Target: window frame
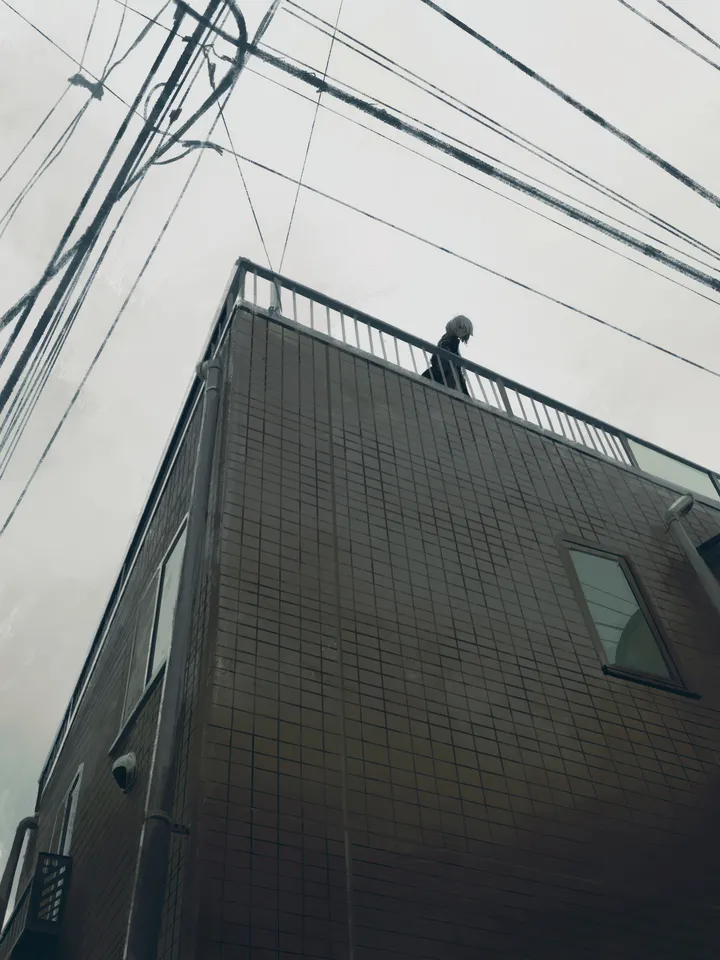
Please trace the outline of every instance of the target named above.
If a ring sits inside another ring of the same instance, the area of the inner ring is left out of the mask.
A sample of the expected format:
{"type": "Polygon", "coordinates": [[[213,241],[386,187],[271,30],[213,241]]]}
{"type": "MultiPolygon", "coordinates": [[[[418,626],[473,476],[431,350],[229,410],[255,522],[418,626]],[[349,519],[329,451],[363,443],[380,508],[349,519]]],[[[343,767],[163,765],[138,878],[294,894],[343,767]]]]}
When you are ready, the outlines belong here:
{"type": "Polygon", "coordinates": [[[157,646],[157,635],[163,592],[167,571],[167,564],[178,544],[187,531],[187,516],[176,533],[156,572],[159,574],[158,579],[151,633],[146,664],[146,674],[145,689],[149,686],[164,668],[168,658],[172,644],[172,631],[174,627],[174,619],[177,605],[182,574],[182,568],[187,544],[185,544],[180,562],[180,567],[178,581],[178,591],[176,595],[171,624],[171,635],[167,653],[165,657],[152,674],[150,673],[157,646]]]}
{"type": "Polygon", "coordinates": [[[697,699],[698,695],[688,690],[684,682],[654,604],[644,586],[636,566],[630,556],[625,551],[599,546],[583,541],[563,537],[560,541],[560,553],[576,600],[580,607],[583,618],[600,661],[602,672],[606,675],[652,687],[666,690],[697,699]],[[619,666],[609,662],[608,656],[593,617],[571,554],[573,550],[615,562],[619,565],[657,646],[670,676],[665,678],[619,666]]]}
{"type": "Polygon", "coordinates": [[[176,531],[160,561],[153,570],[145,591],[141,595],[135,608],[132,645],[127,670],[121,722],[121,733],[133,721],[139,707],[143,703],[165,669],[167,657],[162,661],[154,672],[150,674],[156,643],[156,635],[166,566],[169,559],[188,526],[188,515],[186,514],[176,531]],[[144,660],[143,685],[138,697],[131,703],[129,699],[129,690],[137,639],[137,611],[150,590],[154,590],[150,637],[144,660]]]}
{"type": "MultiPolygon", "coordinates": [[[[56,826],[58,819],[60,828],[57,840],[57,848],[56,853],[61,856],[70,856],[78,807],[84,764],[81,764],[72,780],[71,786],[65,794],[56,819],[56,826]]],[[[53,832],[53,844],[54,840],[55,826],[53,832]]]]}
{"type": "Polygon", "coordinates": [[[138,703],[142,701],[151,682],[148,678],[150,659],[150,650],[152,649],[155,627],[157,620],[161,581],[162,577],[158,575],[163,564],[153,571],[152,577],[144,592],[141,596],[135,609],[135,616],[133,620],[133,633],[131,653],[128,663],[122,719],[123,723],[133,714],[138,703]],[[143,683],[139,695],[132,703],[129,698],[130,692],[130,685],[133,674],[133,665],[137,640],[137,612],[150,590],[154,591],[152,607],[150,642],[144,656],[143,683]]]}

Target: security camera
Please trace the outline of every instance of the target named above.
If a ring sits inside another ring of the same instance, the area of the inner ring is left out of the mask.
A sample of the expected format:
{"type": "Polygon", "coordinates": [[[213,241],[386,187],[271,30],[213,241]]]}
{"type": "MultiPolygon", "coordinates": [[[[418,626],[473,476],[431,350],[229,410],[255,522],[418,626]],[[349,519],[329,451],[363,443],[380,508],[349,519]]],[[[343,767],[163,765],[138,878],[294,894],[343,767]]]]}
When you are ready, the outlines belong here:
{"type": "Polygon", "coordinates": [[[130,752],[116,760],[112,767],[112,775],[118,785],[124,793],[128,793],[132,788],[135,782],[137,773],[137,765],[135,753],[130,752]]]}
{"type": "Polygon", "coordinates": [[[666,516],[668,521],[675,520],[687,515],[694,506],[694,497],[688,493],[675,500],[668,509],[666,516]]]}

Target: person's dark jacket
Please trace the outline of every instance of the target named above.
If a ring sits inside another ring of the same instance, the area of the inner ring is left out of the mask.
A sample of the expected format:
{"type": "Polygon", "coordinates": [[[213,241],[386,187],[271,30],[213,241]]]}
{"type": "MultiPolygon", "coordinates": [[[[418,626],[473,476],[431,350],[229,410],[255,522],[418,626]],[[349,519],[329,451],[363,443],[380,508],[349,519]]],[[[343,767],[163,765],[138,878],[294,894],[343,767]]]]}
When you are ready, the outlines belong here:
{"type": "MultiPolygon", "coordinates": [[[[433,354],[431,361],[430,368],[423,373],[423,377],[428,378],[469,395],[469,393],[461,365],[453,362],[448,358],[433,354]]],[[[437,344],[439,348],[459,356],[460,339],[452,334],[446,333],[437,344]]]]}

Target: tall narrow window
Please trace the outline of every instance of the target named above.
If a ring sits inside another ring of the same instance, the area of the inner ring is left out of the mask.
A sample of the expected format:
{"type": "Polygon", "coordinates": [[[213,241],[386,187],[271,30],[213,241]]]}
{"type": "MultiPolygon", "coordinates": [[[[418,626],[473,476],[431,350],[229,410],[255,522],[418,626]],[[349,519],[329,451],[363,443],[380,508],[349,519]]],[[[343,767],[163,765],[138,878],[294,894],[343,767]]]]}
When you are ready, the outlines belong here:
{"type": "Polygon", "coordinates": [[[126,718],[137,703],[149,683],[155,676],[166,659],[171,645],[173,624],[186,537],[184,528],[160,567],[153,576],[137,607],[134,628],[133,649],[127,685],[124,714],[126,718]]]}
{"type": "Polygon", "coordinates": [[[126,714],[132,709],[144,691],[148,677],[148,655],[155,627],[158,587],[160,574],[158,570],[138,605],[135,622],[134,639],[134,644],[126,695],[126,714]]]}
{"type": "Polygon", "coordinates": [[[57,852],[61,855],[69,855],[70,853],[78,802],[82,770],[82,767],[78,772],[66,798],[62,812],[62,818],[60,834],[58,842],[57,852]]]}
{"type": "Polygon", "coordinates": [[[149,679],[153,676],[162,663],[166,660],[171,644],[174,617],[178,594],[186,536],[184,529],[166,560],[162,572],[162,578],[155,631],[149,661],[149,679]]]}
{"type": "Polygon", "coordinates": [[[651,616],[638,584],[627,564],[621,557],[571,546],[568,552],[594,629],[596,642],[608,672],[616,672],[656,680],[666,684],[679,685],[679,679],[665,650],[658,629],[651,616]]]}

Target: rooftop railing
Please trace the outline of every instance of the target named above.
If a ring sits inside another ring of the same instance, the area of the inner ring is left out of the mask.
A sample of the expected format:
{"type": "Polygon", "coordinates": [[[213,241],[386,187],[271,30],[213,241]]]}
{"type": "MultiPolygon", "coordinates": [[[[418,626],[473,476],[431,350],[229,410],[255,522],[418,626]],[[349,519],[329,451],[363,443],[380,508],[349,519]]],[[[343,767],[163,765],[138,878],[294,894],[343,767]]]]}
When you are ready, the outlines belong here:
{"type": "Polygon", "coordinates": [[[254,308],[285,318],[405,371],[420,376],[430,367],[433,356],[438,358],[435,368],[438,380],[453,388],[453,369],[459,367],[470,398],[476,402],[585,448],[623,465],[631,466],[711,500],[720,501],[720,483],[713,473],[698,465],[677,456],[472,362],[442,350],[425,341],[310,288],[281,276],[248,261],[240,261],[238,285],[240,299],[254,308]]]}

